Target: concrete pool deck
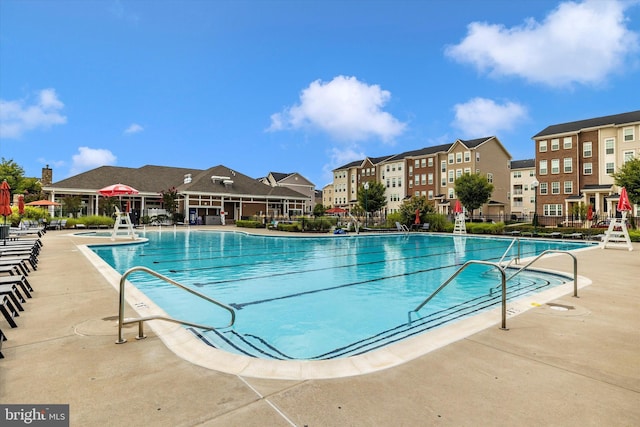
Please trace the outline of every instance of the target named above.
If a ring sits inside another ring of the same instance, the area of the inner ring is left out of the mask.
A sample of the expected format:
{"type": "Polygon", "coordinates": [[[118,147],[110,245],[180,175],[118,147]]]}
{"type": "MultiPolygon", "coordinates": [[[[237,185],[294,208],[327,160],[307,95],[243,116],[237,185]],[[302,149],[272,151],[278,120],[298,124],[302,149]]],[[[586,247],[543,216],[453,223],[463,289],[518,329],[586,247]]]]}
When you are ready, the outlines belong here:
{"type": "MultiPolygon", "coordinates": [[[[39,269],[28,276],[35,291],[17,322],[20,327],[12,329],[0,317],[0,327],[8,338],[1,349],[6,358],[0,360],[0,403],[70,404],[71,425],[94,426],[292,426],[492,425],[625,426],[640,425],[640,257],[640,245],[634,243],[634,252],[618,249],[578,251],[578,274],[592,280],[592,284],[579,290],[579,299],[565,295],[508,319],[508,331],[499,330],[499,317],[493,326],[400,365],[372,373],[341,378],[305,380],[275,380],[228,374],[194,365],[173,354],[147,325],[147,340],[135,341],[136,325],[125,328],[126,344],[116,346],[118,297],[113,287],[76,246],[90,243],[90,239],[71,235],[64,231],[49,231],[44,237],[39,269]]],[[[540,260],[538,266],[571,273],[571,259],[557,256],[540,260]]]]}

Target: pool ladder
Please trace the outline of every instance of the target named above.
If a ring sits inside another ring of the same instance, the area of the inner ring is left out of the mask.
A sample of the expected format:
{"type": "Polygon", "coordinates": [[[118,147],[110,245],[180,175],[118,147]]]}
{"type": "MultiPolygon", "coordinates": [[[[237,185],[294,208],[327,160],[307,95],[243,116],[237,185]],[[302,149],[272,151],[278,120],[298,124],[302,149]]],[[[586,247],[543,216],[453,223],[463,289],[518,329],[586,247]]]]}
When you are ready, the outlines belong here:
{"type": "MultiPolygon", "coordinates": [[[[563,253],[573,257],[573,269],[574,297],[578,298],[577,287],[578,280],[577,269],[577,257],[568,251],[556,250],[546,250],[525,265],[518,269],[517,271],[507,278],[506,271],[513,259],[508,262],[506,266],[501,265],[507,253],[515,243],[515,238],[501,259],[499,263],[477,260],[471,260],[466,262],[428,297],[413,310],[408,312],[408,323],[412,323],[412,313],[416,313],[421,309],[439,293],[443,289],[448,285],[463,271],[471,265],[477,264],[490,266],[496,268],[500,274],[501,282],[498,286],[490,289],[490,294],[495,289],[501,289],[501,330],[508,330],[506,323],[506,315],[507,311],[506,304],[506,297],[507,292],[506,283],[544,256],[550,253],[563,253]]],[[[518,260],[520,253],[519,244],[518,246],[518,260]]]]}
{"type": "Polygon", "coordinates": [[[184,290],[229,311],[231,318],[230,323],[223,327],[231,327],[235,322],[235,312],[233,308],[173,280],[155,271],[145,267],[137,266],[129,269],[122,275],[119,285],[119,306],[118,329],[118,339],[115,344],[121,344],[127,341],[122,335],[122,330],[124,325],[138,322],[138,335],[136,339],[142,339],[146,338],[143,328],[143,322],[150,320],[162,320],[186,325],[205,330],[217,329],[217,327],[202,325],[187,321],[172,318],[167,316],[157,315],[136,318],[124,319],[125,293],[125,284],[127,276],[134,272],[144,272],[156,277],[168,283],[184,290]]]}

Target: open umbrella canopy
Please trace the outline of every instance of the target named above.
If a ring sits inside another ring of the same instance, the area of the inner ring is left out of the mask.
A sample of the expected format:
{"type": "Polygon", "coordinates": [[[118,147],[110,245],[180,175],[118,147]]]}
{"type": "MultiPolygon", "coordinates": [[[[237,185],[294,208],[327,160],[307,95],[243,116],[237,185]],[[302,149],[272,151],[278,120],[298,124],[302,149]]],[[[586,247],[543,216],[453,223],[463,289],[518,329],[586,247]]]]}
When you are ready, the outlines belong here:
{"type": "Polygon", "coordinates": [[[24,200],[24,196],[20,195],[18,198],[18,211],[19,215],[23,215],[24,213],[25,205],[24,200]]]}
{"type": "Polygon", "coordinates": [[[459,200],[456,200],[456,202],[454,208],[454,213],[458,214],[463,212],[463,209],[461,204],[459,200]]]}
{"type": "Polygon", "coordinates": [[[327,210],[326,213],[331,214],[344,213],[348,212],[346,210],[338,207],[334,207],[327,210]]]}
{"type": "Polygon", "coordinates": [[[617,211],[621,212],[624,211],[631,211],[632,209],[628,196],[627,191],[625,187],[622,187],[621,192],[620,190],[620,195],[617,206],[617,211]]]}
{"type": "Polygon", "coordinates": [[[119,183],[115,184],[102,188],[96,192],[101,195],[108,197],[112,197],[124,195],[139,194],[138,190],[128,185],[119,183]]]}
{"type": "Polygon", "coordinates": [[[6,221],[6,216],[12,215],[12,210],[10,204],[11,195],[10,186],[5,179],[0,186],[0,215],[5,216],[5,223],[6,221]]]}
{"type": "Polygon", "coordinates": [[[53,206],[60,206],[60,203],[48,200],[37,200],[39,201],[35,201],[31,202],[25,204],[28,206],[38,206],[42,207],[53,206]]]}

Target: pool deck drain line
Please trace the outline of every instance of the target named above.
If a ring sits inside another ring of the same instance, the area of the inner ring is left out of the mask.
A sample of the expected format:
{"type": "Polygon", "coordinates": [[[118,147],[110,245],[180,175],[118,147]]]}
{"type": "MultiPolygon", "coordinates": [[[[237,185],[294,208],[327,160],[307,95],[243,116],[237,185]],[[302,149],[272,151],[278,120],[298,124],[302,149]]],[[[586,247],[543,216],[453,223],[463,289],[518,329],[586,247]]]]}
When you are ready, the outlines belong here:
{"type": "Polygon", "coordinates": [[[275,411],[287,422],[292,426],[296,427],[296,424],[291,420],[273,403],[269,399],[265,397],[256,389],[250,384],[240,375],[235,376],[241,381],[258,396],[260,400],[264,401],[275,411]]]}

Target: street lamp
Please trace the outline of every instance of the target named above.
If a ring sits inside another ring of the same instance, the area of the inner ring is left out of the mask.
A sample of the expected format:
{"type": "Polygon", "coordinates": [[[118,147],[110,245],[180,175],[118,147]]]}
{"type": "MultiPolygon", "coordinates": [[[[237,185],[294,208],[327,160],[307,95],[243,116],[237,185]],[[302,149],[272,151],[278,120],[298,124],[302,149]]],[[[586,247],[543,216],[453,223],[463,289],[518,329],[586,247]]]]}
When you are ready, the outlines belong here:
{"type": "Polygon", "coordinates": [[[538,181],[534,179],[534,180],[530,185],[534,192],[534,213],[532,222],[534,229],[534,233],[536,233],[537,229],[538,222],[537,213],[537,189],[539,185],[538,181]]]}
{"type": "Polygon", "coordinates": [[[369,183],[367,182],[366,181],[363,185],[363,187],[365,191],[365,227],[369,226],[368,225],[368,208],[367,203],[368,195],[369,183]]]}

